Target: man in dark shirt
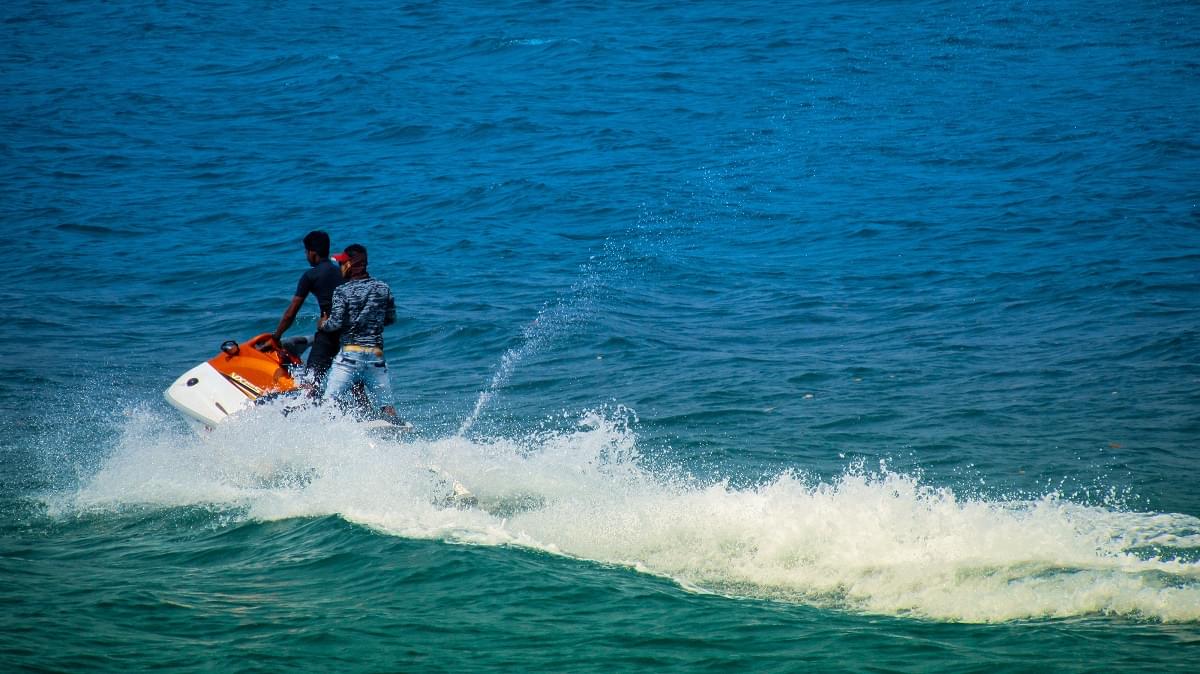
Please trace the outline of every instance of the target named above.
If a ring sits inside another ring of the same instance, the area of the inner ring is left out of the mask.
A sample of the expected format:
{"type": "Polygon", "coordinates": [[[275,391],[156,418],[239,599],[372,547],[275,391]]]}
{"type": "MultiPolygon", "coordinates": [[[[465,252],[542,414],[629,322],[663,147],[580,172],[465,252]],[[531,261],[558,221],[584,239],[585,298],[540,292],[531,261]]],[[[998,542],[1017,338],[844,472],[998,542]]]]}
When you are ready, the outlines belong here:
{"type": "MultiPolygon", "coordinates": [[[[277,343],[290,326],[310,292],[316,297],[322,321],[332,309],[332,296],[335,288],[345,281],[338,265],[329,259],[330,238],[326,232],[318,230],[307,233],[303,240],[307,259],[311,267],[300,278],[296,290],[273,335],[277,343]]],[[[306,366],[312,378],[312,391],[314,395],[319,392],[322,383],[339,348],[339,338],[336,332],[317,330],[308,356],[306,366]]]]}
{"type": "Polygon", "coordinates": [[[396,313],[394,300],[388,284],[367,274],[367,251],[362,245],[354,244],[347,247],[342,257],[341,269],[347,280],[333,291],[331,314],[319,324],[319,332],[340,334],[341,348],[332,364],[324,399],[337,399],[353,384],[359,382],[364,384],[375,408],[395,420],[396,411],[392,403],[392,393],[383,348],[383,327],[395,323],[396,313]]]}

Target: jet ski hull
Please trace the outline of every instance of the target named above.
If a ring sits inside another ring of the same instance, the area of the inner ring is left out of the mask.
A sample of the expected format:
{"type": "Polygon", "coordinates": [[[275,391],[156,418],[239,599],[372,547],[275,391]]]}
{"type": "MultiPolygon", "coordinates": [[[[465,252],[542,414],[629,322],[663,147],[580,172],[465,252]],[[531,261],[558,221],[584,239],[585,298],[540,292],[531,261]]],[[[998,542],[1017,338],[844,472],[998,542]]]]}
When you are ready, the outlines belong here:
{"type": "Polygon", "coordinates": [[[201,430],[210,430],[239,411],[251,406],[263,397],[295,390],[298,385],[290,372],[301,365],[300,357],[274,343],[270,334],[265,333],[239,344],[232,341],[223,343],[220,354],[192,368],[176,379],[164,393],[166,400],[201,430]]]}

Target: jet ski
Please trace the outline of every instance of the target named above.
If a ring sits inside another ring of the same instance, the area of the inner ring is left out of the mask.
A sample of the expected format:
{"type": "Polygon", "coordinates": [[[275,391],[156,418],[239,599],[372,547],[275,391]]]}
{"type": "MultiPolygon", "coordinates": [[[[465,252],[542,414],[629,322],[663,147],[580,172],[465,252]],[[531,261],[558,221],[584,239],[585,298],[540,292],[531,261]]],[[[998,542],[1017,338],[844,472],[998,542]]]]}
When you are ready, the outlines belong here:
{"type": "Polygon", "coordinates": [[[218,354],[183,373],[164,393],[166,400],[186,417],[199,432],[210,431],[231,416],[270,396],[296,391],[298,387],[293,371],[298,375],[302,364],[300,356],[309,344],[305,337],[288,339],[286,346],[275,342],[270,333],[263,333],[241,343],[231,340],[222,343],[218,354]]]}
{"type": "MultiPolygon", "coordinates": [[[[299,397],[303,392],[298,381],[304,364],[300,357],[309,346],[308,337],[294,337],[276,342],[270,333],[263,333],[241,343],[231,340],[222,343],[218,354],[182,374],[164,393],[166,400],[186,417],[199,433],[207,433],[238,412],[281,396],[299,397]]],[[[368,429],[382,434],[413,430],[410,423],[381,417],[362,419],[368,429]]]]}
{"type": "MultiPolygon", "coordinates": [[[[309,346],[308,337],[292,337],[276,343],[271,333],[263,333],[241,343],[231,340],[222,343],[218,354],[188,370],[174,381],[164,393],[166,400],[184,416],[200,434],[205,435],[227,419],[248,408],[282,396],[295,396],[298,400],[305,392],[298,381],[303,365],[300,357],[309,346]]],[[[430,465],[428,470],[444,492],[437,503],[458,508],[475,506],[476,499],[469,490],[439,467],[430,465]]],[[[369,434],[380,439],[396,439],[413,428],[412,424],[388,416],[362,419],[360,414],[360,422],[369,434]]],[[[364,408],[361,400],[359,409],[369,409],[369,403],[364,408]]]]}

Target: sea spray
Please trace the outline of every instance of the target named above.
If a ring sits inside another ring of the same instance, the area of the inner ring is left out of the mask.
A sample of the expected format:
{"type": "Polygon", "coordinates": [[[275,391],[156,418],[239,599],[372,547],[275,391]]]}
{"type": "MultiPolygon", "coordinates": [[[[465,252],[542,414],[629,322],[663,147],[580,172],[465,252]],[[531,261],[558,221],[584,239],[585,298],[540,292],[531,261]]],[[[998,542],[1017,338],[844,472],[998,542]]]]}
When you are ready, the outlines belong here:
{"type": "MultiPolygon", "coordinates": [[[[540,350],[562,329],[562,325],[553,321],[544,309],[534,320],[523,328],[520,346],[511,348],[503,354],[487,389],[480,393],[471,412],[463,421],[456,434],[460,436],[465,435],[475,423],[484,409],[493,399],[499,390],[508,383],[516,366],[527,356],[540,350]]],[[[559,309],[562,305],[555,305],[554,309],[559,309]]]]}
{"type": "Polygon", "coordinates": [[[1183,514],[1134,512],[1075,503],[1053,492],[1037,497],[963,496],[913,475],[852,464],[831,481],[791,470],[749,486],[732,486],[730,479],[706,482],[646,467],[627,409],[580,413],[575,428],[512,437],[415,439],[401,443],[374,440],[350,421],[310,410],[288,419],[266,408],[228,423],[207,439],[169,433],[144,412],[132,419],[100,471],[77,491],[60,497],[54,514],[132,506],[171,508],[200,506],[259,521],[334,515],[389,535],[493,546],[514,546],[629,568],[675,580],[682,587],[731,596],[793,602],[849,611],[947,621],[982,622],[1106,615],[1180,623],[1200,622],[1200,520],[1183,514]],[[458,508],[439,500],[429,465],[436,465],[469,486],[479,499],[478,507],[458,508]]]}
{"type": "Polygon", "coordinates": [[[619,245],[611,239],[605,242],[603,253],[593,256],[580,266],[579,279],[553,303],[542,307],[534,319],[523,327],[518,345],[507,350],[501,357],[487,388],[480,393],[471,411],[459,426],[456,435],[462,436],[469,432],[487,407],[508,383],[519,364],[526,358],[542,351],[587,323],[592,315],[597,297],[602,288],[609,287],[619,271],[624,270],[629,252],[625,245],[619,245]]]}

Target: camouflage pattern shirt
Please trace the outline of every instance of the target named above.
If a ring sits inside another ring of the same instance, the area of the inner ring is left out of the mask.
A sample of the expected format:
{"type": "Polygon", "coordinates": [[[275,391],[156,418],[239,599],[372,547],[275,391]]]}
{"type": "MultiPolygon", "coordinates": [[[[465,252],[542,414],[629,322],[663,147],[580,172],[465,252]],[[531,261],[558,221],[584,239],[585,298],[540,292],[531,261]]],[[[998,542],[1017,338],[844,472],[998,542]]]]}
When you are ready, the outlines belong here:
{"type": "Polygon", "coordinates": [[[396,315],[394,299],[388,285],[380,280],[370,277],[361,279],[349,280],[334,289],[330,316],[321,327],[322,331],[335,333],[342,330],[341,344],[383,348],[383,326],[394,323],[396,315]]]}

